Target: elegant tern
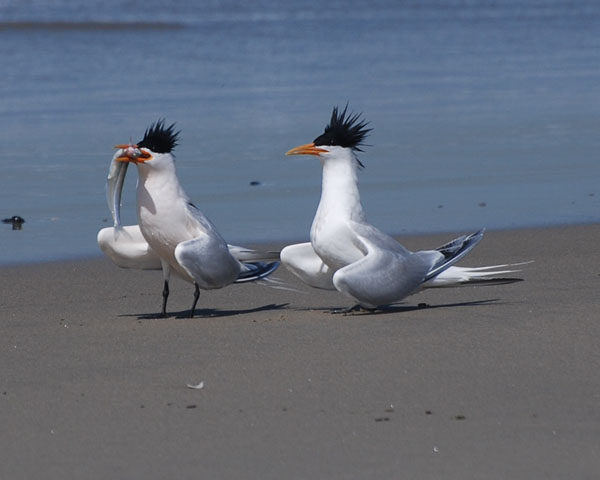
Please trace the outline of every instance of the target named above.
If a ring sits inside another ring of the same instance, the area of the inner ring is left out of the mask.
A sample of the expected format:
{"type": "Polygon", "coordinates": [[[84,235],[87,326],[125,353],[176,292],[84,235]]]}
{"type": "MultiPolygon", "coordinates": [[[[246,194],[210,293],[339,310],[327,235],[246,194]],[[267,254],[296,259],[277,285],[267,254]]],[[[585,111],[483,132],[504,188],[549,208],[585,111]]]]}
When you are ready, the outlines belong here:
{"type": "Polygon", "coordinates": [[[177,177],[174,158],[172,152],[177,143],[179,132],[174,132],[174,124],[166,127],[163,120],[159,120],[147,129],[142,140],[136,144],[119,145],[111,162],[107,183],[107,200],[114,222],[113,227],[104,228],[98,234],[98,243],[102,251],[119,267],[155,270],[162,269],[164,281],[161,316],[166,316],[166,307],[169,294],[169,280],[172,273],[194,284],[195,290],[189,317],[193,317],[201,289],[205,290],[221,288],[233,283],[241,283],[262,279],[272,273],[279,265],[279,252],[260,252],[227,244],[207,217],[194,205],[181,186],[177,177]],[[121,197],[127,166],[131,163],[135,164],[138,171],[137,200],[138,225],[122,226],[120,216],[121,197]]]}
{"type": "Polygon", "coordinates": [[[347,106],[341,111],[334,107],[330,121],[323,133],[312,142],[289,150],[286,155],[310,155],[319,157],[322,165],[322,189],[320,201],[310,232],[310,242],[286,246],[281,252],[281,261],[289,270],[307,284],[316,288],[337,290],[358,301],[358,305],[343,311],[359,308],[370,310],[399,301],[423,288],[488,283],[505,283],[519,280],[497,277],[515,271],[505,269],[508,265],[473,268],[452,266],[481,241],[484,230],[460,237],[434,250],[411,252],[394,239],[367,222],[360,200],[357,171],[362,165],[356,155],[370,129],[360,115],[348,113],[347,106]]]}

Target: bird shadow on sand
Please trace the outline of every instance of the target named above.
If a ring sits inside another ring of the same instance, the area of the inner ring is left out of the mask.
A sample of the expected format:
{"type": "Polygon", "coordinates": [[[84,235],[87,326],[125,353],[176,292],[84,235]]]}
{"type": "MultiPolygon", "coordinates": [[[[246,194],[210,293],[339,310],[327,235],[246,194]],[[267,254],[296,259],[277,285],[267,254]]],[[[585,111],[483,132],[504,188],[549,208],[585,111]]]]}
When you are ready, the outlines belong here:
{"type": "MultiPolygon", "coordinates": [[[[193,319],[224,317],[234,316],[260,312],[275,311],[285,309],[290,304],[286,303],[284,304],[270,304],[254,308],[234,310],[210,309],[196,309],[193,319]]],[[[189,318],[190,309],[177,312],[168,312],[166,318],[157,313],[145,314],[128,314],[120,315],[123,317],[135,317],[139,320],[170,319],[174,318],[178,319],[189,318]]]]}
{"type": "Polygon", "coordinates": [[[472,307],[492,305],[499,305],[500,299],[487,299],[475,301],[438,304],[432,304],[420,303],[416,305],[394,304],[383,306],[373,310],[359,309],[361,310],[342,311],[345,309],[333,308],[320,308],[311,310],[317,310],[334,315],[347,316],[365,316],[380,315],[398,313],[406,313],[415,311],[447,308],[464,307],[472,307]]]}

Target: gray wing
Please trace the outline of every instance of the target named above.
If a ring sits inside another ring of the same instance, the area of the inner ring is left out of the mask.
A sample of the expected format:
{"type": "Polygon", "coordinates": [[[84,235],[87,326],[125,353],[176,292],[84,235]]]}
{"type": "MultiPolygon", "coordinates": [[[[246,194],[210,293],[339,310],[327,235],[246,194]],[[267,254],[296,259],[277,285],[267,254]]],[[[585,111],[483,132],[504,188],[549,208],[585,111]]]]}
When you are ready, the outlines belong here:
{"type": "Polygon", "coordinates": [[[368,224],[354,222],[350,225],[355,235],[355,241],[361,244],[360,248],[367,253],[359,260],[337,271],[333,277],[333,283],[338,290],[358,300],[361,305],[370,308],[396,302],[416,291],[433,265],[443,257],[441,253],[434,251],[412,253],[389,236],[368,224]]]}
{"type": "Polygon", "coordinates": [[[214,289],[221,288],[234,282],[237,278],[241,269],[241,264],[231,255],[227,246],[220,236],[206,234],[178,244],[174,253],[176,259],[179,264],[198,285],[201,289],[214,289]]]}
{"type": "Polygon", "coordinates": [[[449,268],[470,252],[482,240],[485,230],[486,229],[482,229],[469,235],[463,235],[451,241],[436,249],[439,252],[443,255],[443,259],[438,264],[434,265],[427,275],[426,280],[429,280],[433,278],[449,268]]]}
{"type": "MultiPolygon", "coordinates": [[[[204,215],[200,209],[196,207],[186,194],[182,192],[186,206],[186,210],[188,218],[188,228],[190,233],[194,238],[199,237],[208,236],[212,238],[216,241],[221,241],[226,248],[228,246],[216,227],[208,217],[204,215]]],[[[233,246],[234,250],[239,247],[233,246]]]]}
{"type": "Polygon", "coordinates": [[[196,238],[180,243],[175,250],[175,258],[181,266],[194,280],[202,289],[210,289],[221,288],[234,282],[241,283],[262,279],[275,271],[279,264],[279,252],[259,252],[241,247],[227,244],[213,224],[187,197],[188,227],[196,238]]]}
{"type": "Polygon", "coordinates": [[[355,241],[358,248],[366,249],[368,244],[373,249],[387,250],[391,252],[395,252],[402,256],[408,256],[411,252],[389,235],[383,232],[374,226],[368,223],[351,221],[349,225],[351,230],[355,235],[355,241]]]}

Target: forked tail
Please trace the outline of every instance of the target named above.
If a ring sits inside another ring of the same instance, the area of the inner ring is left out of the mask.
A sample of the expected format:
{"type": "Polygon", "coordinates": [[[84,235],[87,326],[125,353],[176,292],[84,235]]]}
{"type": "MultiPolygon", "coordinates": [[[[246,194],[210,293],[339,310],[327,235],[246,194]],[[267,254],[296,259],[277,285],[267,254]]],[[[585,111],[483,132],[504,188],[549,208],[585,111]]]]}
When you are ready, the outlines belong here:
{"type": "Polygon", "coordinates": [[[469,235],[464,235],[455,239],[448,243],[436,249],[440,253],[445,257],[428,272],[424,280],[426,282],[432,279],[448,269],[462,258],[474,248],[482,239],[485,229],[482,229],[469,235]]]}
{"type": "Polygon", "coordinates": [[[262,279],[274,272],[278,267],[280,263],[278,260],[273,262],[260,262],[242,263],[242,270],[234,283],[242,283],[254,281],[262,279]]]}

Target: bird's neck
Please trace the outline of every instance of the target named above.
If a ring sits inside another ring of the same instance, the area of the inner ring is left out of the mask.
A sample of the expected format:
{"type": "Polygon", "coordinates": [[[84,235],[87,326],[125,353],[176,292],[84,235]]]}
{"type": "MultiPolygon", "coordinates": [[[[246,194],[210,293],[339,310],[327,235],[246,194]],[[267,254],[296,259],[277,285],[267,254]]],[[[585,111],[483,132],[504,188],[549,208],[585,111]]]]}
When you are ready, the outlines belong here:
{"type": "Polygon", "coordinates": [[[138,169],[139,178],[137,190],[138,200],[138,207],[146,205],[149,201],[153,204],[164,203],[172,204],[173,200],[181,196],[185,196],[176,174],[175,164],[169,165],[165,165],[160,169],[151,169],[140,165],[138,169]]]}
{"type": "Polygon", "coordinates": [[[360,195],[358,187],[357,168],[357,163],[352,154],[346,157],[326,160],[323,166],[322,191],[320,201],[314,223],[342,221],[350,219],[360,221],[364,220],[364,215],[360,199],[360,195]]]}

